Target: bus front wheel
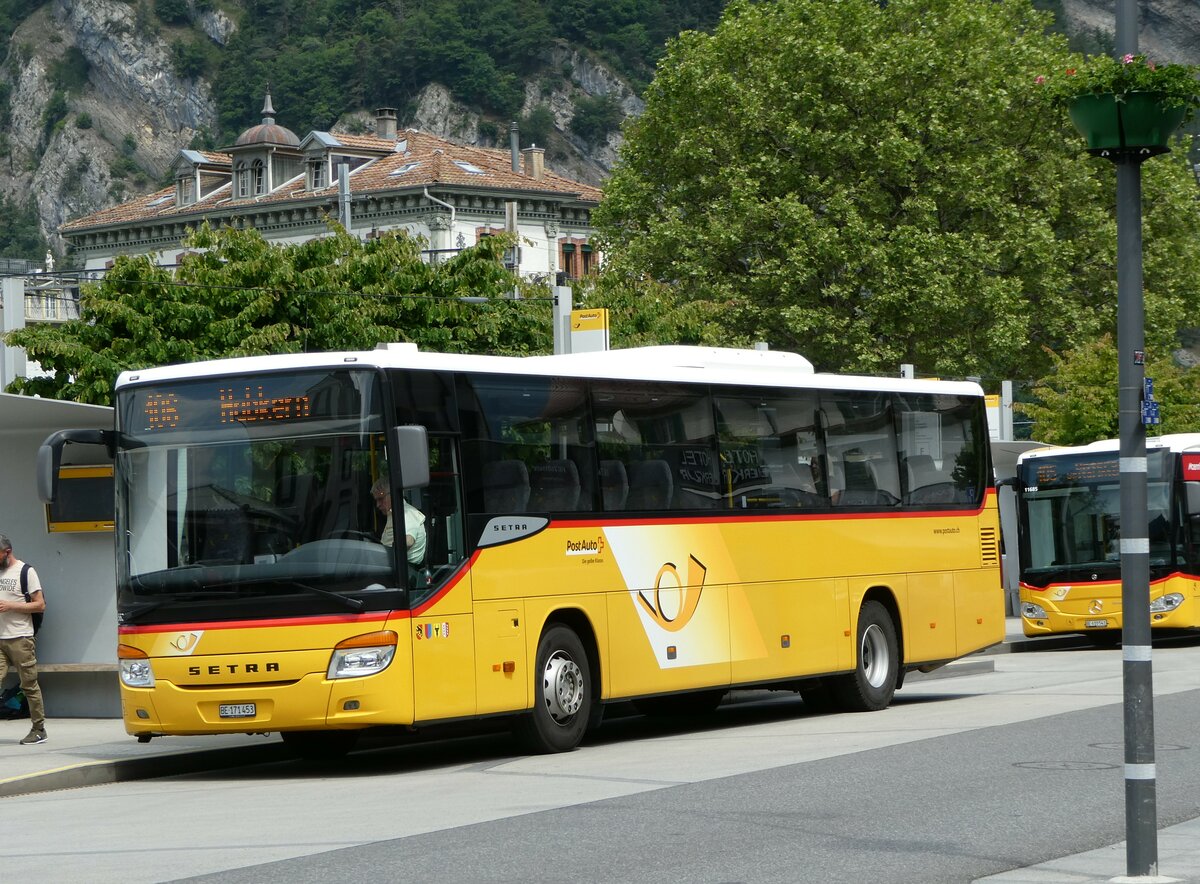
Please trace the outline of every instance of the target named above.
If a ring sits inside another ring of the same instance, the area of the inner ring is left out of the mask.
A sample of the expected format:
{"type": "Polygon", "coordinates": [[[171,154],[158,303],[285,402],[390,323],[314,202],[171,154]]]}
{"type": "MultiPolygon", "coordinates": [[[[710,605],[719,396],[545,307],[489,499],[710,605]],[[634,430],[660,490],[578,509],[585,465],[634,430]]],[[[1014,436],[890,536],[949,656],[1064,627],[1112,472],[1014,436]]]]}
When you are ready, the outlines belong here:
{"type": "Polygon", "coordinates": [[[571,629],[556,624],[547,630],[539,643],[534,674],[534,704],[532,710],[521,718],[516,730],[518,736],[529,749],[539,754],[567,751],[576,747],[586,731],[594,702],[589,662],[581,641],[571,629]]]}
{"type": "Polygon", "coordinates": [[[854,672],[837,678],[832,687],[837,704],[847,711],[876,711],[884,709],[890,704],[896,689],[899,666],[899,650],[895,624],[886,608],[880,602],[865,601],[859,613],[857,633],[857,662],[854,672]]]}

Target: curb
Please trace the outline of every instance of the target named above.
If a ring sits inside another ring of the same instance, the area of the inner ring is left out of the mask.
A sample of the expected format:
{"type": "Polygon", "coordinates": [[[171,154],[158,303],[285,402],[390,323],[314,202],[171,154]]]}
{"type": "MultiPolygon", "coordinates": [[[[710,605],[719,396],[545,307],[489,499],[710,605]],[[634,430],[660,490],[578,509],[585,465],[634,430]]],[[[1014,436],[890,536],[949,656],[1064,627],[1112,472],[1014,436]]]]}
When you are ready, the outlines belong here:
{"type": "Polygon", "coordinates": [[[145,757],[85,762],[16,777],[0,780],[0,798],[121,782],[212,771],[240,765],[270,762],[290,757],[280,742],[259,746],[243,746],[204,750],[182,750],[145,757]]]}

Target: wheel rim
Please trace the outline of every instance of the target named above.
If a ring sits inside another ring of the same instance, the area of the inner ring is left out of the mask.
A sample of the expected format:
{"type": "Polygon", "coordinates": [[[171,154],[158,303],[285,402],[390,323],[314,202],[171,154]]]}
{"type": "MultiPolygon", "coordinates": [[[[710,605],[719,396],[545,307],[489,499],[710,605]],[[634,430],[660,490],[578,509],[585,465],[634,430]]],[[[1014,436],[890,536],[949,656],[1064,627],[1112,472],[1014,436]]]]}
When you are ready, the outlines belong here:
{"type": "Polygon", "coordinates": [[[582,670],[571,658],[561,650],[551,655],[546,664],[543,674],[543,700],[550,716],[556,723],[565,724],[569,722],[583,705],[584,695],[584,682],[582,670]]]}
{"type": "Polygon", "coordinates": [[[860,663],[863,674],[867,682],[874,688],[879,688],[884,685],[890,666],[890,653],[883,630],[876,624],[871,624],[865,630],[862,637],[860,649],[860,663]]]}

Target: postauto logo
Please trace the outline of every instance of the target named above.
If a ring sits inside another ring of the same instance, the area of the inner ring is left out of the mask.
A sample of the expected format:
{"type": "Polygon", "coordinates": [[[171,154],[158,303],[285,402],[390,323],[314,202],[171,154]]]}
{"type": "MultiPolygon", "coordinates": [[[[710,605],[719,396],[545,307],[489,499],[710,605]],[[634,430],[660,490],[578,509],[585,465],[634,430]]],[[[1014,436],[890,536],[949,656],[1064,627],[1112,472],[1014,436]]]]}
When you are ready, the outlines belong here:
{"type": "Polygon", "coordinates": [[[601,535],[593,539],[567,540],[565,554],[569,556],[592,555],[599,555],[603,554],[605,547],[605,542],[603,536],[601,535]]]}

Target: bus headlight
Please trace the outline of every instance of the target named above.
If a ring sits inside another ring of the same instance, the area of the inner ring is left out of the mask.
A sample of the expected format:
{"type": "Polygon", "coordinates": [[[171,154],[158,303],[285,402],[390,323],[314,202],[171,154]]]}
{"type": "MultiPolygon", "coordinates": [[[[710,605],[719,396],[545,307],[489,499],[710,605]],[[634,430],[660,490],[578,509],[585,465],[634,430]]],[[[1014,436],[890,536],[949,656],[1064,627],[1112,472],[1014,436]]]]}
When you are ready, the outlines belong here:
{"type": "Polygon", "coordinates": [[[1021,613],[1024,618],[1033,620],[1038,619],[1044,619],[1048,616],[1042,606],[1032,603],[1025,602],[1021,606],[1021,613]]]}
{"type": "Polygon", "coordinates": [[[155,680],[151,663],[145,651],[126,645],[118,645],[118,654],[120,679],[125,686],[139,688],[150,688],[154,686],[155,680]]]}
{"type": "Polygon", "coordinates": [[[1159,613],[1171,611],[1179,607],[1184,602],[1184,595],[1177,593],[1168,593],[1150,603],[1149,609],[1151,613],[1159,613]]]}
{"type": "Polygon", "coordinates": [[[338,643],[333,651],[327,673],[329,679],[351,678],[372,675],[382,671],[389,666],[395,656],[397,633],[388,630],[355,636],[338,643]]]}

